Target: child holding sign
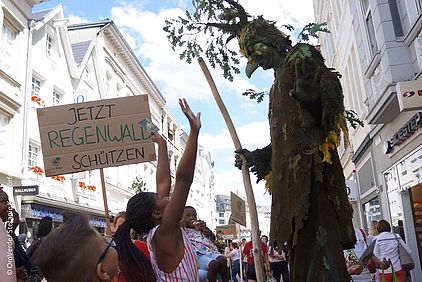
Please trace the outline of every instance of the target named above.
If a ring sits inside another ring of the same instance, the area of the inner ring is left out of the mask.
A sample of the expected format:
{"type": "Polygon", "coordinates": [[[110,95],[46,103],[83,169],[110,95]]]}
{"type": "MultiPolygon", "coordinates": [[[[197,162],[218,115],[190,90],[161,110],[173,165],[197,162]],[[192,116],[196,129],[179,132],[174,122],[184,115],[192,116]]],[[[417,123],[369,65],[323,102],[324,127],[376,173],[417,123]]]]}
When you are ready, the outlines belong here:
{"type": "Polygon", "coordinates": [[[197,150],[197,141],[201,125],[199,112],[195,117],[185,99],[179,100],[179,104],[190,125],[190,132],[184,153],[177,168],[175,186],[171,201],[168,197],[170,190],[170,178],[169,161],[165,150],[160,150],[160,146],[165,146],[165,142],[158,133],[153,133],[159,146],[157,169],[157,193],[147,192],[141,192],[131,198],[128,203],[126,213],[126,220],[116,232],[115,237],[119,259],[120,268],[126,282],[145,281],[165,281],[169,280],[198,281],[197,259],[192,245],[184,232],[179,225],[193,179],[197,150]],[[148,233],[147,244],[151,257],[151,261],[132,244],[130,237],[130,228],[141,234],[148,233]]]}

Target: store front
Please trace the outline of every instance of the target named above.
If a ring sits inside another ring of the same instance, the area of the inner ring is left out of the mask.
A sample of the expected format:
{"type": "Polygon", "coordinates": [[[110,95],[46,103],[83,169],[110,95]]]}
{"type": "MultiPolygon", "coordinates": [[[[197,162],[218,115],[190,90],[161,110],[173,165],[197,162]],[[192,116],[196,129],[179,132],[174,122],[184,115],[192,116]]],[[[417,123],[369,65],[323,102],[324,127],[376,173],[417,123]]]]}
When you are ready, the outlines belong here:
{"type": "Polygon", "coordinates": [[[21,223],[19,227],[19,233],[26,233],[30,231],[31,237],[36,235],[40,221],[44,217],[48,216],[52,218],[54,227],[58,227],[63,221],[63,214],[67,211],[75,211],[83,213],[87,215],[92,226],[103,235],[105,233],[106,223],[103,211],[83,206],[57,201],[52,202],[39,196],[35,197],[26,197],[22,200],[21,217],[21,223]]]}
{"type": "MultiPolygon", "coordinates": [[[[422,146],[421,146],[397,162],[383,173],[388,201],[389,211],[391,219],[392,231],[401,235],[413,252],[413,257],[416,266],[413,274],[421,278],[421,270],[422,240],[422,146]]],[[[422,281],[422,280],[413,280],[416,281],[422,281]]]]}
{"type": "Polygon", "coordinates": [[[369,227],[371,226],[371,222],[376,221],[383,219],[382,217],[380,199],[378,195],[370,200],[362,204],[363,221],[364,229],[368,235],[369,233],[369,227]]]}

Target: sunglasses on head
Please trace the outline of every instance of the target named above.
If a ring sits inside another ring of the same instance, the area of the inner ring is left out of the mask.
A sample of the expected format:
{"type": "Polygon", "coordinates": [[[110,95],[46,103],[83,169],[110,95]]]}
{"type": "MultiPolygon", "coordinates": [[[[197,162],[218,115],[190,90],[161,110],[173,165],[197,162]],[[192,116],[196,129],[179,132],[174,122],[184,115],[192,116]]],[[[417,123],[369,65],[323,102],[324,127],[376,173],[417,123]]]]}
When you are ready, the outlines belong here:
{"type": "Polygon", "coordinates": [[[107,243],[107,245],[106,247],[100,256],[98,261],[97,264],[97,265],[103,261],[106,256],[108,251],[110,247],[115,247],[116,245],[114,241],[114,238],[110,236],[111,237],[106,237],[104,238],[107,243]]]}

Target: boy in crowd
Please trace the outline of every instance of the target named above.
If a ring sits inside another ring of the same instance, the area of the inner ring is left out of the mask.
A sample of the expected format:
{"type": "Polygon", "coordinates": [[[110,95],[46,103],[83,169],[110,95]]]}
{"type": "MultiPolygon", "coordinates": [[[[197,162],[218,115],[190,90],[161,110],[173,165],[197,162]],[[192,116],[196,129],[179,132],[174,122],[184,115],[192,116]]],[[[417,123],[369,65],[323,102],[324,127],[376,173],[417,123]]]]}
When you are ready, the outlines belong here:
{"type": "Polygon", "coordinates": [[[193,245],[198,257],[198,269],[207,271],[207,279],[211,282],[217,281],[217,277],[219,274],[223,282],[229,281],[229,275],[227,269],[227,263],[226,259],[218,250],[214,243],[215,237],[213,233],[207,227],[204,221],[198,220],[196,210],[190,206],[186,206],[184,210],[183,216],[181,221],[181,225],[184,229],[193,245]]]}

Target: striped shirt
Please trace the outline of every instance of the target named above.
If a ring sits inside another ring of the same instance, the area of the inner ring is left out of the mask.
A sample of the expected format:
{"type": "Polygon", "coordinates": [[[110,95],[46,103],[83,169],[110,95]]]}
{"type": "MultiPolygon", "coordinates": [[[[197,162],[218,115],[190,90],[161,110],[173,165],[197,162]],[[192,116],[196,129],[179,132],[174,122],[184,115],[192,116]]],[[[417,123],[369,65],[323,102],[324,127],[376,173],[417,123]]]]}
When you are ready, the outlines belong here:
{"type": "MultiPolygon", "coordinates": [[[[401,271],[401,266],[400,259],[398,251],[398,246],[399,242],[406,250],[410,254],[412,253],[411,249],[404,243],[399,234],[394,234],[390,232],[382,232],[376,237],[376,241],[373,253],[377,257],[382,260],[383,258],[390,259],[393,265],[395,271],[401,271]]],[[[383,272],[387,273],[392,273],[391,267],[390,267],[383,272]]]]}
{"type": "Polygon", "coordinates": [[[169,282],[177,281],[178,282],[199,282],[198,269],[198,263],[195,251],[191,243],[184,230],[181,229],[184,245],[184,254],[182,259],[176,269],[171,273],[167,273],[161,270],[157,264],[156,256],[155,251],[152,246],[152,240],[154,235],[156,231],[159,226],[157,226],[150,231],[147,238],[147,245],[150,253],[151,261],[156,277],[158,282],[164,281],[169,282]]]}

